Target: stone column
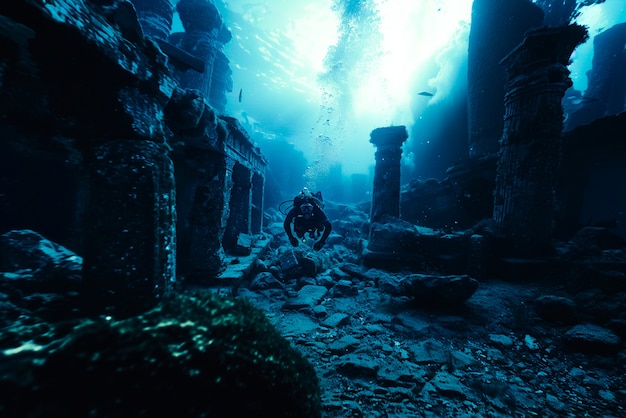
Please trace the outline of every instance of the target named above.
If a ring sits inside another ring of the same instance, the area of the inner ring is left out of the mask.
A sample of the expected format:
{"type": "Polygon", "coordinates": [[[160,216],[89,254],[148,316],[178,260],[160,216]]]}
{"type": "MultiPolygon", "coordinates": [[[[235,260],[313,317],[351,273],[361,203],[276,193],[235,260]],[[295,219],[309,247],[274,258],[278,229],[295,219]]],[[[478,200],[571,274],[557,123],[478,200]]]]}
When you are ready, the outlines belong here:
{"type": "Polygon", "coordinates": [[[219,154],[211,153],[210,160],[198,171],[199,181],[195,191],[193,205],[190,216],[190,237],[188,258],[185,271],[188,279],[194,282],[206,280],[219,274],[224,268],[224,252],[222,241],[229,216],[229,204],[233,182],[233,168],[235,163],[232,159],[219,154]]]}
{"type": "Polygon", "coordinates": [[[233,88],[232,73],[230,66],[230,62],[224,53],[218,50],[215,55],[213,62],[211,77],[211,83],[209,99],[211,106],[220,112],[224,113],[227,102],[226,92],[232,92],[233,88]]]}
{"type": "Polygon", "coordinates": [[[139,140],[114,140],[93,148],[87,156],[89,171],[89,192],[86,215],[84,260],[83,264],[85,309],[98,313],[105,313],[107,309],[114,308],[116,315],[131,315],[151,308],[174,287],[176,274],[176,225],[174,169],[165,144],[139,140]]]}
{"type": "Polygon", "coordinates": [[[392,126],[390,127],[378,128],[372,131],[370,135],[370,142],[374,144],[377,148],[375,155],[376,162],[372,195],[372,202],[370,218],[371,222],[378,222],[382,216],[387,215],[395,217],[400,217],[400,162],[402,151],[402,144],[409,137],[405,126],[392,126]]]}
{"type": "Polygon", "coordinates": [[[166,41],[170,33],[173,20],[174,9],[170,0],[131,0],[136,10],[138,19],[145,36],[166,41]]]}
{"type": "Polygon", "coordinates": [[[251,173],[250,169],[239,163],[235,163],[232,172],[232,186],[230,198],[228,202],[229,214],[222,242],[222,245],[227,252],[232,250],[236,247],[239,234],[250,234],[251,206],[251,173]]]}
{"type": "Polygon", "coordinates": [[[556,28],[545,28],[530,32],[522,43],[501,62],[506,67],[508,83],[505,99],[505,119],[497,172],[493,214],[495,221],[511,245],[510,251],[519,256],[530,256],[544,253],[551,249],[554,207],[554,197],[559,167],[561,134],[563,127],[563,112],[561,101],[565,92],[572,84],[567,67],[572,51],[587,38],[586,30],[578,24],[556,28]]]}
{"type": "Polygon", "coordinates": [[[201,74],[195,71],[189,71],[179,74],[181,87],[200,90],[211,106],[220,112],[224,112],[225,96],[218,94],[215,89],[232,89],[232,82],[230,78],[230,69],[228,65],[228,61],[221,51],[225,43],[229,42],[232,36],[225,26],[217,8],[209,0],[181,0],[177,5],[177,9],[185,30],[184,35],[177,46],[182,49],[205,62],[205,71],[201,74]],[[213,85],[215,80],[217,86],[213,85]]]}
{"type": "Polygon", "coordinates": [[[265,178],[263,173],[254,172],[252,176],[252,199],[251,206],[252,204],[251,217],[251,233],[256,235],[261,233],[263,230],[263,220],[264,198],[265,178]]]}

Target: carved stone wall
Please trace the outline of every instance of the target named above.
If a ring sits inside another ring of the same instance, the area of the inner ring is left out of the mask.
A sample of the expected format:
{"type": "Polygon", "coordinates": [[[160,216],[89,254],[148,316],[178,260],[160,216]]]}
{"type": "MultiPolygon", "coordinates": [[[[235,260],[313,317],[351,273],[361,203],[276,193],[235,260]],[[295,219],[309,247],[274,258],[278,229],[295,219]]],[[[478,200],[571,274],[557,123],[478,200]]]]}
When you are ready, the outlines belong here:
{"type": "Polygon", "coordinates": [[[177,206],[179,227],[177,232],[179,269],[180,276],[194,282],[205,282],[217,276],[225,267],[225,254],[238,252],[237,243],[239,235],[259,234],[263,226],[263,216],[265,173],[266,161],[259,149],[253,145],[251,140],[236,119],[225,116],[218,117],[214,110],[194,91],[185,90],[176,92],[173,100],[179,104],[173,109],[166,109],[170,126],[174,131],[173,150],[177,189],[177,206]]]}
{"type": "Polygon", "coordinates": [[[168,56],[183,64],[192,62],[174,49],[160,48],[171,17],[168,1],[136,2],[139,15],[128,1],[83,2],[59,0],[52,3],[22,2],[0,4],[0,144],[0,234],[13,229],[32,229],[83,256],[84,307],[96,313],[113,312],[119,316],[141,312],[175,289],[178,266],[183,272],[208,277],[217,274],[224,266],[223,236],[230,222],[230,235],[261,231],[265,160],[240,125],[232,118],[218,116],[201,93],[180,88],[168,64],[168,56]],[[231,192],[235,189],[237,208],[231,206],[231,192]]]}
{"type": "Polygon", "coordinates": [[[11,135],[2,136],[0,143],[5,158],[20,162],[49,160],[51,170],[43,175],[51,180],[39,181],[31,177],[33,173],[7,171],[7,166],[0,167],[0,186],[10,182],[16,186],[11,192],[3,187],[0,217],[4,219],[3,229],[32,228],[44,235],[51,235],[84,257],[83,271],[85,308],[99,312],[113,306],[119,315],[135,312],[150,306],[172,289],[175,281],[175,220],[173,167],[167,151],[168,130],[161,115],[176,84],[165,65],[166,59],[156,47],[139,36],[142,32],[132,6],[125,2],[113,1],[106,5],[60,0],[53,3],[21,2],[0,5],[0,18],[3,22],[0,43],[7,46],[0,57],[0,130],[11,135]],[[22,213],[18,221],[7,214],[33,204],[39,208],[35,211],[22,213]],[[67,211],[58,217],[46,209],[49,205],[67,211]],[[38,213],[47,213],[42,223],[38,213]]]}

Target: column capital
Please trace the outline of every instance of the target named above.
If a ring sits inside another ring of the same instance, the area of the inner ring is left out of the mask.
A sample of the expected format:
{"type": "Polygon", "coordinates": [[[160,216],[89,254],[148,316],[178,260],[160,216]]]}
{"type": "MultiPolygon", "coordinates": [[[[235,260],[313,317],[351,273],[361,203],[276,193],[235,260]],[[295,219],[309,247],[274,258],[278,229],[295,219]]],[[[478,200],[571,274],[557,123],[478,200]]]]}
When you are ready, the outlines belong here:
{"type": "Polygon", "coordinates": [[[181,0],[175,5],[186,33],[187,32],[206,32],[219,41],[225,44],[229,42],[232,38],[231,32],[226,28],[222,17],[215,5],[209,0],[181,0]]]}
{"type": "Polygon", "coordinates": [[[587,29],[583,26],[576,24],[554,28],[546,27],[529,31],[523,41],[506,56],[501,60],[501,64],[505,66],[509,80],[521,75],[529,75],[536,71],[541,71],[551,65],[559,64],[563,66],[568,66],[571,55],[577,46],[586,41],[589,37],[587,29]]]}
{"type": "Polygon", "coordinates": [[[393,126],[377,128],[370,132],[370,142],[377,147],[400,147],[408,137],[408,133],[405,126],[401,125],[402,126],[393,126]]]}

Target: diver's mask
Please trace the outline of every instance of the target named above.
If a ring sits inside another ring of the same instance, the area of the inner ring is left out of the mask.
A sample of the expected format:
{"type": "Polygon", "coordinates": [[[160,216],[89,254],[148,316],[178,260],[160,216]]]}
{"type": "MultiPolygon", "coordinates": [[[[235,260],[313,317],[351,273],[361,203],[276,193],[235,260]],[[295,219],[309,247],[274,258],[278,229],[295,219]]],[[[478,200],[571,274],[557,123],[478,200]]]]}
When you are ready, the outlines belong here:
{"type": "Polygon", "coordinates": [[[309,203],[305,203],[300,206],[300,210],[305,219],[309,219],[312,216],[313,212],[313,205],[309,203]]]}

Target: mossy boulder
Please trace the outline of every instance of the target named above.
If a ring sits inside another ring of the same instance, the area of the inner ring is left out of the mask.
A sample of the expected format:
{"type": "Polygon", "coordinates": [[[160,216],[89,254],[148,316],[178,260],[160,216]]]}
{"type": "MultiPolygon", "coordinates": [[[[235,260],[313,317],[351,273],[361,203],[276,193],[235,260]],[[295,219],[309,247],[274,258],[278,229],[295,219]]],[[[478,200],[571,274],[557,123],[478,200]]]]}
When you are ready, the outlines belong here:
{"type": "Polygon", "coordinates": [[[320,389],[316,374],[310,363],[283,338],[262,312],[244,300],[221,297],[210,292],[196,292],[167,297],[158,307],[141,315],[119,321],[109,319],[85,320],[62,340],[41,349],[5,350],[0,364],[5,373],[0,378],[0,413],[9,416],[139,417],[144,416],[215,417],[252,416],[291,417],[321,417],[320,389]]]}

